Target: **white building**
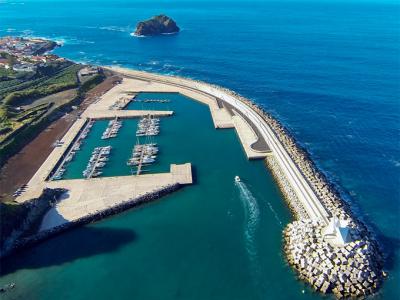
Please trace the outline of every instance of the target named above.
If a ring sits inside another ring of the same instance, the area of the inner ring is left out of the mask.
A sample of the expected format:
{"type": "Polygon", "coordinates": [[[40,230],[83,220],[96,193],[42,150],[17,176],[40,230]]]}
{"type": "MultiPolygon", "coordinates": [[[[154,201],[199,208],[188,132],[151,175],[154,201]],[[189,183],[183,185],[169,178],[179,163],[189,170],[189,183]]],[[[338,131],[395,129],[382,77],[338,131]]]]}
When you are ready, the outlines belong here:
{"type": "Polygon", "coordinates": [[[35,72],[36,70],[36,66],[32,64],[16,64],[13,66],[13,70],[19,72],[35,72]]]}
{"type": "Polygon", "coordinates": [[[351,237],[349,231],[348,224],[347,222],[343,220],[339,220],[337,217],[333,217],[325,228],[324,227],[323,233],[324,239],[329,242],[333,245],[338,246],[342,246],[350,242],[351,242],[351,237]]]}

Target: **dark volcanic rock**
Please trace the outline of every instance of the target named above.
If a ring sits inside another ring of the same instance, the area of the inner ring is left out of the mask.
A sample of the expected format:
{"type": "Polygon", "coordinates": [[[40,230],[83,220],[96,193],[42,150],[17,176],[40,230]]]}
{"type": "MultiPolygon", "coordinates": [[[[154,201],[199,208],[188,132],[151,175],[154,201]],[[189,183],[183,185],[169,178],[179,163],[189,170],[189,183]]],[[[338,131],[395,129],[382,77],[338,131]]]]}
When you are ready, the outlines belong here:
{"type": "Polygon", "coordinates": [[[147,36],[163,34],[177,33],[180,29],[176,24],[174,20],[173,20],[167,16],[163,15],[158,15],[148,20],[138,23],[134,34],[138,36],[147,36]]]}

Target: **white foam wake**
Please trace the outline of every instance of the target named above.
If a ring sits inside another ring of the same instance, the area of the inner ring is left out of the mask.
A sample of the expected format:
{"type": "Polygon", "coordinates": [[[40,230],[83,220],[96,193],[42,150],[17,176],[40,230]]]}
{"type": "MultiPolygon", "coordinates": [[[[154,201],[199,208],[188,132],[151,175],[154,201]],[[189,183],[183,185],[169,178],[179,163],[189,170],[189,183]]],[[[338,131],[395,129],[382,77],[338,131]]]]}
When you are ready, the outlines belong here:
{"type": "Polygon", "coordinates": [[[260,218],[260,213],[258,204],[256,199],[251,192],[243,182],[237,182],[235,183],[239,190],[239,196],[244,208],[245,218],[245,228],[244,233],[246,248],[247,253],[250,260],[250,265],[253,277],[256,285],[258,286],[262,285],[261,272],[259,261],[257,248],[256,243],[256,232],[260,218]]]}
{"type": "Polygon", "coordinates": [[[240,193],[240,198],[244,206],[246,223],[245,234],[246,240],[249,245],[252,249],[254,246],[254,236],[259,220],[259,213],[260,215],[258,204],[255,198],[250,191],[243,182],[235,182],[238,188],[240,193]]]}
{"type": "Polygon", "coordinates": [[[283,227],[283,224],[278,215],[272,206],[270,202],[267,202],[267,204],[269,208],[273,214],[275,219],[280,226],[283,227]]]}

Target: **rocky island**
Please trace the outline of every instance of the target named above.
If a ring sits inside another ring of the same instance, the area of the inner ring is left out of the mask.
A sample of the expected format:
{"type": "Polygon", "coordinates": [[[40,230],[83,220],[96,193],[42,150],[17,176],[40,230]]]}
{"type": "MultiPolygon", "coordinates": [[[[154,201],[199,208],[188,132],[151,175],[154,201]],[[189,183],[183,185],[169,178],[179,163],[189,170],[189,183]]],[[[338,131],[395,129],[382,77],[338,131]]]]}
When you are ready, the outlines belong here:
{"type": "Polygon", "coordinates": [[[179,32],[180,28],[177,26],[175,21],[169,17],[165,15],[159,15],[155,16],[148,20],[137,23],[136,29],[133,35],[136,36],[150,36],[164,34],[171,34],[179,32]]]}

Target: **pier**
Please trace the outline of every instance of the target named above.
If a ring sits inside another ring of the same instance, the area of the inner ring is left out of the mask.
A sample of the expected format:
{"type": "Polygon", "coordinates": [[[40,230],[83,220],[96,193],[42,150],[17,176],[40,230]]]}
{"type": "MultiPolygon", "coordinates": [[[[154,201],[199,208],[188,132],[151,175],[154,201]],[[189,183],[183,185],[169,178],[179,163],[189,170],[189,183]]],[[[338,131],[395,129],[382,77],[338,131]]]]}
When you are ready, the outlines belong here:
{"type": "Polygon", "coordinates": [[[132,100],[135,102],[142,103],[140,102],[147,103],[170,103],[170,100],[164,99],[147,99],[145,100],[132,100]]]}
{"type": "Polygon", "coordinates": [[[87,178],[88,179],[101,175],[101,168],[105,166],[106,162],[107,160],[108,162],[108,155],[109,155],[112,148],[111,146],[107,146],[103,147],[96,147],[92,153],[92,155],[88,163],[87,167],[83,172],[83,176],[87,178]]]}
{"type": "Polygon", "coordinates": [[[108,124],[108,125],[101,138],[104,139],[108,139],[114,137],[116,137],[120,128],[122,127],[122,122],[118,120],[118,117],[114,118],[116,119],[110,121],[108,124]]]}
{"type": "Polygon", "coordinates": [[[173,111],[163,111],[141,110],[103,110],[91,109],[84,112],[82,115],[83,118],[100,119],[112,119],[119,118],[117,119],[132,118],[138,118],[146,116],[151,114],[156,117],[167,117],[173,115],[173,111]]]}
{"type": "MultiPolygon", "coordinates": [[[[74,155],[75,155],[75,152],[79,150],[81,145],[86,137],[94,122],[93,120],[88,120],[83,128],[79,131],[77,138],[70,144],[72,145],[67,148],[67,150],[63,156],[61,161],[55,169],[50,176],[52,181],[53,180],[58,180],[62,178],[63,174],[65,171],[65,165],[72,160],[74,155]]],[[[57,146],[61,146],[64,144],[62,143],[57,146]]]]}
{"type": "Polygon", "coordinates": [[[46,187],[51,188],[62,188],[69,191],[59,203],[47,213],[42,222],[41,231],[48,230],[64,224],[67,222],[73,222],[86,216],[101,212],[141,197],[154,191],[168,186],[177,184],[182,185],[192,184],[192,176],[191,163],[179,165],[171,165],[168,173],[149,174],[137,176],[121,176],[111,177],[93,178],[89,180],[83,179],[52,181],[46,183],[46,187]]]}

